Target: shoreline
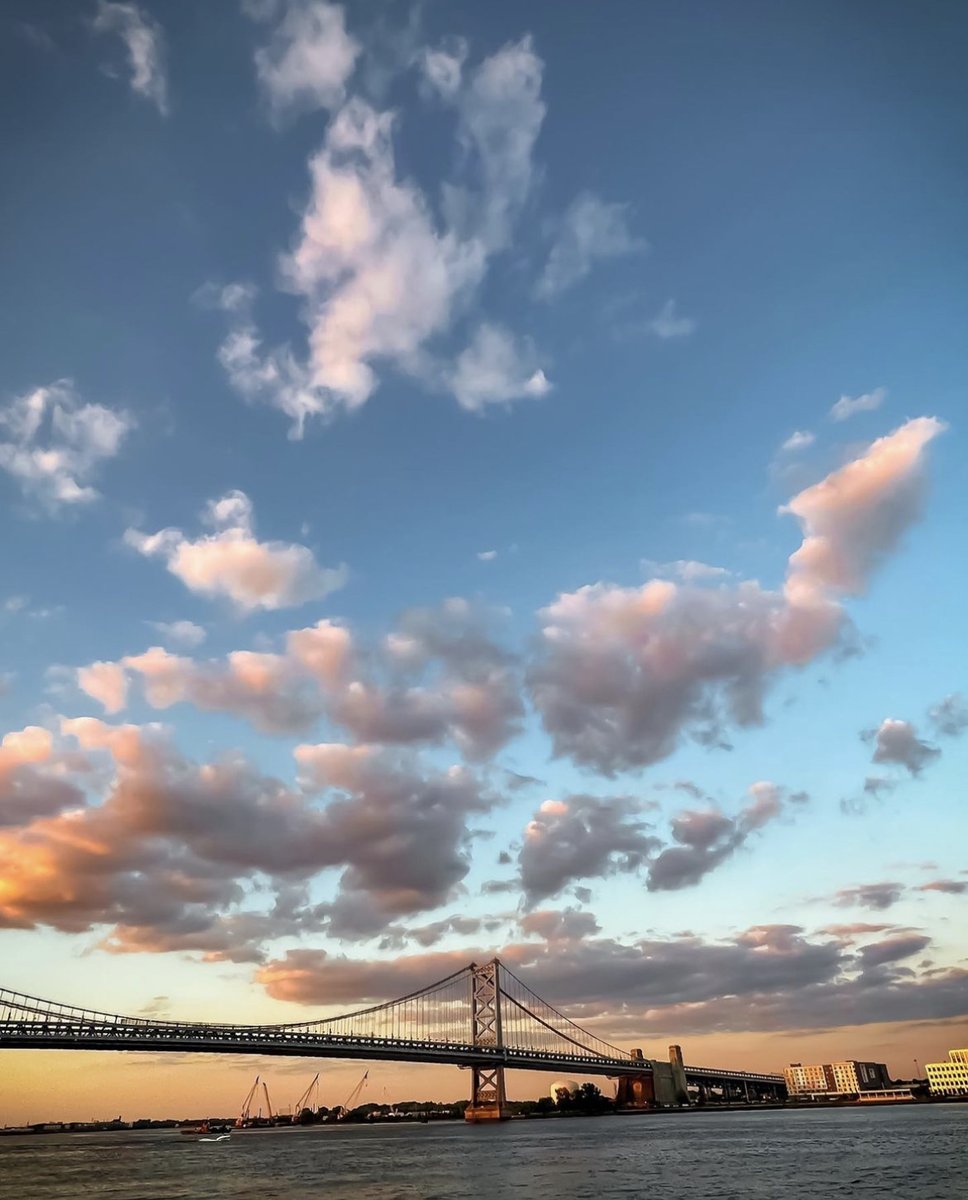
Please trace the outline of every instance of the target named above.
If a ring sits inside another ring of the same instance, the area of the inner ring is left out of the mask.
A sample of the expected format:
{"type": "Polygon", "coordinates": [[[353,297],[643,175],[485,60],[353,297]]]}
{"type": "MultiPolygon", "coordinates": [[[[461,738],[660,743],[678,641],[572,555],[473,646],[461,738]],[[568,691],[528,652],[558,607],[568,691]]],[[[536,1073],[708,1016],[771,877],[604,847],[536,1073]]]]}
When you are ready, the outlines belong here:
{"type": "MultiPolygon", "coordinates": [[[[235,1128],[232,1120],[201,1119],[196,1121],[163,1119],[117,1123],[44,1122],[31,1125],[0,1127],[0,1137],[115,1133],[166,1132],[180,1134],[182,1129],[208,1121],[209,1125],[226,1125],[233,1137],[270,1132],[310,1130],[332,1127],[415,1124],[434,1124],[442,1122],[462,1122],[463,1118],[448,1115],[430,1114],[423,1116],[407,1114],[395,1117],[380,1117],[370,1120],[347,1122],[318,1122],[304,1125],[284,1123],[240,1129],[235,1128]]],[[[939,1097],[917,1100],[890,1100],[871,1102],[756,1103],[724,1105],[694,1105],[653,1109],[623,1108],[594,1114],[571,1111],[512,1115],[511,1121],[566,1120],[587,1117],[661,1117],[693,1114],[771,1112],[802,1112],[840,1110],[859,1111],[886,1108],[902,1108],[919,1109],[926,1106],[968,1104],[968,1097],[939,1097]]]]}

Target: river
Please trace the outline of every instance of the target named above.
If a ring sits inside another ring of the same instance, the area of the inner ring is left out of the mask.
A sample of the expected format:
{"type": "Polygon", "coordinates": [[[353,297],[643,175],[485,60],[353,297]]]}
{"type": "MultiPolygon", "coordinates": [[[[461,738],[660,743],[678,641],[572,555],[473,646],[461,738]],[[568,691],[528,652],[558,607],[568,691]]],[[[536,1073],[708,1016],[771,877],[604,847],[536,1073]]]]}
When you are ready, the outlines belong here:
{"type": "Polygon", "coordinates": [[[664,1114],[517,1121],[493,1128],[456,1123],[321,1127],[239,1133],[226,1143],[201,1143],[172,1131],[7,1137],[0,1139],[0,1196],[5,1200],[384,1200],[501,1200],[505,1197],[606,1200],[612,1197],[653,1197],[664,1200],[776,1200],[780,1197],[915,1197],[919,1200],[964,1200],[968,1195],[968,1108],[968,1104],[904,1108],[664,1114]]]}

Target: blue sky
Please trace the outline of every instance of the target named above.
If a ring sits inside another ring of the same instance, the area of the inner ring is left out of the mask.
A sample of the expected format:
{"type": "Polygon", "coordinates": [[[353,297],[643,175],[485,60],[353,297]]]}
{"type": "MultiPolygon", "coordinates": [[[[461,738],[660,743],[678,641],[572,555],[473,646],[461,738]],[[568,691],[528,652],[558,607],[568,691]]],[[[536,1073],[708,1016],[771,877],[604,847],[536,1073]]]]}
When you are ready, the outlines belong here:
{"type": "Polygon", "coordinates": [[[108,976],[119,1008],[169,996],[172,1012],[215,1005],[227,978],[243,987],[254,1013],[301,1012],[291,1001],[326,1004],[341,954],[361,1000],[402,992],[443,954],[505,949],[607,1031],[676,1036],[686,1002],[706,1006],[683,1037],[844,1025],[858,979],[874,995],[869,1022],[963,1021],[968,1008],[959,926],[965,901],[963,556],[966,270],[964,14],[946,4],[401,4],[251,3],[62,5],[34,0],[4,7],[1,409],[3,726],[13,732],[0,806],[0,911],[21,989],[54,994],[94,1004],[108,976]],[[761,1015],[730,1026],[712,977],[703,993],[657,1001],[640,990],[596,995],[573,981],[656,940],[701,956],[765,926],[764,954],[782,956],[790,975],[756,995],[761,1015]],[[279,846],[225,850],[253,814],[223,797],[221,849],[198,832],[211,816],[204,765],[229,757],[252,785],[279,846]],[[321,683],[286,636],[318,625],[353,648],[321,683]],[[333,743],[369,758],[363,783],[343,761],[297,775],[294,748],[333,743]],[[401,846],[376,855],[389,781],[408,791],[401,846]],[[112,859],[105,879],[62,849],[79,820],[112,859]],[[237,651],[261,653],[270,683],[229,678],[237,651]],[[39,843],[60,889],[53,899],[22,865],[39,843]],[[153,645],[172,694],[146,693],[143,653],[153,645]],[[145,754],[136,764],[105,745],[125,722],[145,754]],[[340,894],[371,913],[368,930],[333,918],[340,894]],[[440,839],[434,878],[424,880],[413,847],[440,839]],[[414,813],[443,778],[444,797],[425,826],[414,813]],[[270,912],[252,937],[224,917],[270,912]],[[810,975],[816,946],[835,946],[837,961],[810,975]],[[292,843],[318,836],[325,850],[296,861],[292,843]],[[801,986],[818,989],[815,1017],[791,999],[801,986]],[[477,925],[420,931],[457,914],[477,925]],[[143,799],[165,777],[157,812],[143,799]]]}

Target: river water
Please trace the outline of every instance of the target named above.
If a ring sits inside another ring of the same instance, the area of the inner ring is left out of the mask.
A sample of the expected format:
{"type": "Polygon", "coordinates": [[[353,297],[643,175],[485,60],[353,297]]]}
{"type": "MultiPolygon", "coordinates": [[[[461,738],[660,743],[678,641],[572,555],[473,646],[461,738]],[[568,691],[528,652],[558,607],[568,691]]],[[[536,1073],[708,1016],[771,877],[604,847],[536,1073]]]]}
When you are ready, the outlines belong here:
{"type": "Polygon", "coordinates": [[[566,1198],[656,1197],[665,1200],[775,1200],[779,1197],[915,1197],[919,1200],[964,1200],[968,1195],[968,1104],[906,1108],[663,1114],[517,1121],[494,1128],[457,1123],[322,1127],[240,1133],[225,1143],[201,1143],[172,1131],[0,1137],[0,1197],[4,1200],[329,1200],[501,1200],[505,1197],[566,1198]]]}

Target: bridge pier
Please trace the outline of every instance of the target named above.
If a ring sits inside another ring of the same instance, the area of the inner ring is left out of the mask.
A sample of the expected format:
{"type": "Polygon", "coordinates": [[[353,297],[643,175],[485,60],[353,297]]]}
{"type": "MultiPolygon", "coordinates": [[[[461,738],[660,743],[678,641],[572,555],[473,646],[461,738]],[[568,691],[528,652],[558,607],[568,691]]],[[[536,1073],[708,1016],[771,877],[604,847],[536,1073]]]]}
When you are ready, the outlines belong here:
{"type": "Polygon", "coordinates": [[[503,1068],[473,1067],[472,1073],[471,1101],[464,1113],[466,1121],[473,1123],[485,1123],[507,1120],[511,1117],[506,1105],[506,1094],[503,1068]]]}

